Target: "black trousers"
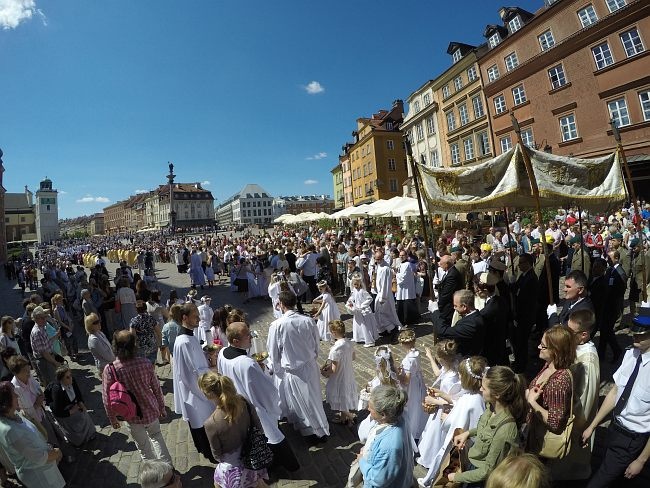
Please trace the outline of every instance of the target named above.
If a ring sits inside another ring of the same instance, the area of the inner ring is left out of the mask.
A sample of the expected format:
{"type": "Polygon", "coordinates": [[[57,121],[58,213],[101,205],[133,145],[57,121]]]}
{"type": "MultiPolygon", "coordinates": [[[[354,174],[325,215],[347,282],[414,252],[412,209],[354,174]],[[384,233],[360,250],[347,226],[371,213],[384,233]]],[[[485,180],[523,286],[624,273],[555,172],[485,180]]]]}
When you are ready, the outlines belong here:
{"type": "Polygon", "coordinates": [[[527,368],[529,352],[528,351],[528,344],[533,324],[527,323],[519,323],[515,327],[513,323],[511,334],[511,342],[515,358],[513,369],[516,373],[525,373],[527,368]]]}
{"type": "Polygon", "coordinates": [[[623,306],[623,297],[613,303],[608,305],[605,311],[605,316],[600,325],[600,334],[598,348],[599,359],[604,360],[606,355],[607,345],[611,347],[615,360],[621,355],[622,351],[617,342],[614,330],[615,323],[622,314],[623,306]]]}
{"type": "MultiPolygon", "coordinates": [[[[637,458],[645,446],[648,439],[648,434],[638,434],[634,435],[626,432],[612,421],[607,432],[607,439],[605,444],[607,447],[603,460],[597,472],[593,475],[586,488],[602,488],[618,486],[625,486],[623,476],[629,464],[637,458]]],[[[632,480],[636,486],[648,486],[648,470],[646,467],[637,477],[632,480]]]]}
{"type": "Polygon", "coordinates": [[[213,464],[217,464],[217,462],[214,458],[212,454],[211,447],[206,433],[204,427],[194,429],[190,427],[190,433],[194,444],[197,451],[201,454],[213,464]]]}
{"type": "Polygon", "coordinates": [[[315,276],[313,276],[303,275],[302,277],[305,282],[309,287],[310,295],[311,295],[310,299],[312,300],[319,296],[318,289],[316,284],[316,280],[315,276]]]}
{"type": "Polygon", "coordinates": [[[286,438],[277,444],[268,444],[273,454],[273,461],[270,469],[281,466],[288,471],[293,472],[297,471],[300,467],[297,459],[286,438]]]}

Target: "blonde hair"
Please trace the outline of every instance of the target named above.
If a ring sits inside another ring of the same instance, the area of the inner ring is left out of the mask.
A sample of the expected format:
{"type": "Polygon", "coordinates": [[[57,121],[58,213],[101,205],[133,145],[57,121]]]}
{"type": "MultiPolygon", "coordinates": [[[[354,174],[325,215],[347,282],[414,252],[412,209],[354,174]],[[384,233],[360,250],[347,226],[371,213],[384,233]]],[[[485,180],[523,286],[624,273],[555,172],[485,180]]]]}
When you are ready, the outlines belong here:
{"type": "Polygon", "coordinates": [[[530,487],[541,488],[550,488],[550,484],[549,475],[546,468],[536,456],[527,453],[516,456],[508,456],[500,463],[496,467],[490,475],[487,481],[486,488],[526,488],[530,487]]]}
{"type": "Polygon", "coordinates": [[[454,339],[444,339],[435,344],[434,355],[438,359],[442,366],[455,370],[457,367],[458,362],[460,358],[458,352],[458,346],[454,339]]]}
{"type": "Polygon", "coordinates": [[[396,375],[393,357],[391,352],[388,346],[379,346],[375,352],[375,358],[377,374],[381,383],[385,385],[397,385],[396,375]]]}
{"type": "Polygon", "coordinates": [[[482,378],[488,365],[487,360],[480,356],[473,356],[465,359],[460,363],[458,370],[460,378],[460,383],[462,388],[472,393],[477,393],[480,391],[482,378]]]}
{"type": "Polygon", "coordinates": [[[344,337],[346,332],[346,328],[345,323],[341,320],[331,320],[329,323],[329,328],[331,332],[338,336],[344,337]]]}
{"type": "Polygon", "coordinates": [[[93,312],[86,316],[84,320],[84,324],[86,332],[89,334],[93,333],[92,328],[95,324],[93,323],[100,320],[99,316],[95,313],[93,312]]]}
{"type": "Polygon", "coordinates": [[[416,339],[415,331],[411,329],[407,329],[400,332],[398,337],[398,341],[402,344],[414,344],[416,339]]]}
{"type": "Polygon", "coordinates": [[[214,401],[218,408],[223,412],[225,420],[231,424],[241,415],[245,407],[244,400],[237,392],[231,379],[227,377],[214,372],[208,372],[203,374],[199,377],[198,384],[203,393],[210,399],[214,401]]]}

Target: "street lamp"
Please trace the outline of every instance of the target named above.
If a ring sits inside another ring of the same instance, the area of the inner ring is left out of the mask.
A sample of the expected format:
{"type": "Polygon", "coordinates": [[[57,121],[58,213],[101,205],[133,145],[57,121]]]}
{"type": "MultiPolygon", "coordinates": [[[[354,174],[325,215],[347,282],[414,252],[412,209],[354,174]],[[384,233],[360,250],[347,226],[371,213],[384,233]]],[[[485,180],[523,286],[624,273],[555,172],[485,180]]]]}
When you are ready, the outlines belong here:
{"type": "Polygon", "coordinates": [[[176,233],[175,232],[175,223],[176,213],[174,210],[173,191],[175,174],[173,172],[174,166],[172,162],[168,162],[169,170],[169,174],[167,175],[169,187],[169,226],[172,234],[176,233]]]}

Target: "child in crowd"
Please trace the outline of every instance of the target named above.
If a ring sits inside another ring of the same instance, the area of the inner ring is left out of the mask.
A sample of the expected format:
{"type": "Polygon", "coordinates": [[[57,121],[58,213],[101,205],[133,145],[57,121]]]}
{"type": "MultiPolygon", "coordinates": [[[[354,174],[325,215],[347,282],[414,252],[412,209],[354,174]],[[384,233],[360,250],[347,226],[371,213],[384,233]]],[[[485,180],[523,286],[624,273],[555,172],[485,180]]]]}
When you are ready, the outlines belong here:
{"type": "Polygon", "coordinates": [[[313,303],[319,305],[318,309],[313,313],[313,317],[317,319],[317,324],[321,341],[330,341],[331,337],[328,325],[332,320],[340,320],[340,313],[337,305],[330,288],[326,281],[319,281],[317,285],[320,295],[312,301],[313,303]]]}
{"type": "Polygon", "coordinates": [[[328,378],[326,388],[326,400],[332,409],[338,412],[333,421],[341,424],[352,425],[356,416],[350,412],[356,406],[358,389],[354,374],[352,362],[355,357],[353,346],[345,337],[345,323],[340,320],[333,320],[328,324],[335,343],[330,350],[328,357],[330,363],[331,373],[328,378]]]}
{"type": "Polygon", "coordinates": [[[398,339],[403,349],[408,352],[402,362],[398,377],[402,386],[407,392],[408,399],[404,413],[410,432],[415,440],[417,441],[420,437],[427,421],[427,413],[422,409],[422,404],[426,395],[426,389],[422,371],[419,360],[419,352],[415,346],[416,338],[414,330],[411,329],[400,332],[398,339]]]}
{"type": "Polygon", "coordinates": [[[364,347],[374,347],[378,336],[378,327],[375,315],[371,308],[371,304],[374,300],[370,293],[362,288],[362,280],[361,276],[356,276],[351,279],[352,291],[346,305],[347,310],[353,314],[353,335],[352,340],[358,343],[365,342],[364,347]]]}

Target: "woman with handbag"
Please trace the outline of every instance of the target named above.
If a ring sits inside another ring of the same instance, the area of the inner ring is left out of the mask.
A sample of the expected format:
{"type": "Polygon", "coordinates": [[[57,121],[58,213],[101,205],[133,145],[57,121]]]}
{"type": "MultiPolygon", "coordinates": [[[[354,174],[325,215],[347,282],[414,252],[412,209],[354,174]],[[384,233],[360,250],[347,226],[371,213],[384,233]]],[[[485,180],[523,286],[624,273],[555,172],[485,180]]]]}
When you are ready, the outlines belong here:
{"type": "Polygon", "coordinates": [[[575,336],[571,330],[562,326],[555,326],[545,332],[539,344],[539,356],[546,364],[530,384],[525,396],[530,407],[527,420],[528,429],[527,451],[546,459],[562,459],[569,452],[573,425],[573,380],[569,369],[575,361],[576,353],[575,336]]]}
{"type": "Polygon", "coordinates": [[[468,451],[469,465],[463,472],[448,474],[448,481],[456,483],[466,483],[468,487],[482,487],[492,471],[509,452],[511,447],[518,444],[519,426],[525,421],[527,409],[525,394],[525,384],[523,379],[509,368],[504,366],[497,366],[487,369],[482,379],[481,390],[484,400],[490,405],[479,419],[477,427],[461,433],[454,437],[454,445],[459,449],[463,449],[470,437],[474,437],[474,443],[468,451]]]}
{"type": "MultiPolygon", "coordinates": [[[[245,465],[250,463],[250,459],[257,463],[264,457],[264,453],[257,457],[258,452],[252,453],[248,447],[255,436],[259,436],[262,426],[255,410],[242,396],[238,394],[232,381],[227,377],[214,372],[206,372],[199,377],[199,386],[208,399],[215,403],[216,408],[204,424],[205,430],[208,437],[214,458],[218,461],[214,474],[214,483],[216,488],[263,488],[268,486],[264,480],[267,476],[266,468],[258,469],[251,469],[245,465]],[[249,440],[246,452],[243,450],[249,440]]],[[[253,447],[268,446],[265,442],[254,442],[253,447]]]]}

